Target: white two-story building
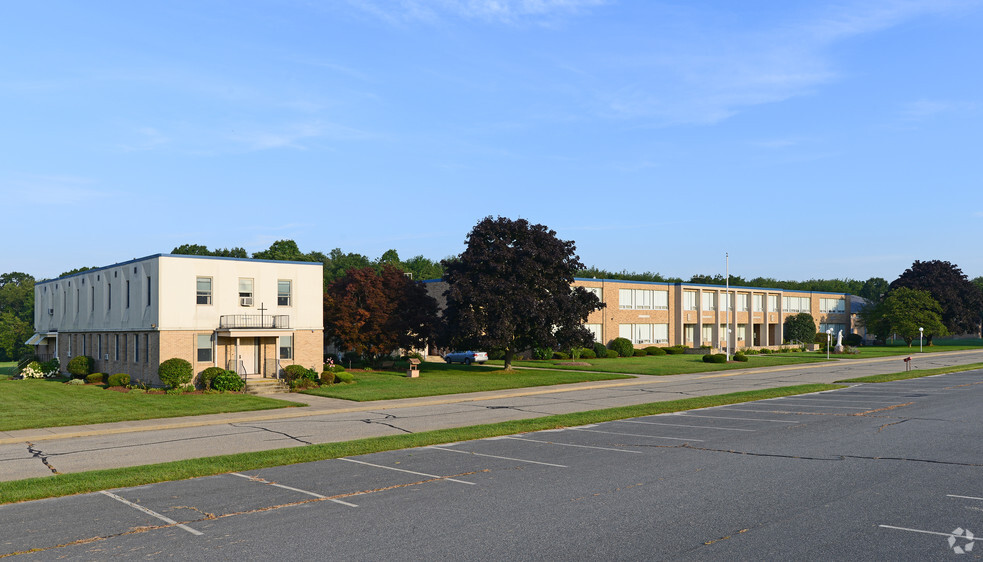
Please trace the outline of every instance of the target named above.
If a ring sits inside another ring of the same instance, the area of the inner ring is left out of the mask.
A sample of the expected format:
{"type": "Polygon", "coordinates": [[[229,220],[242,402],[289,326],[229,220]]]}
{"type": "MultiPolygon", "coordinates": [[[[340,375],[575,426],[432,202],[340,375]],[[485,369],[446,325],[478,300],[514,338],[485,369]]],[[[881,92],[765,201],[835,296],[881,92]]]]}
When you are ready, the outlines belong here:
{"type": "Polygon", "coordinates": [[[95,358],[95,372],[130,374],[131,379],[158,384],[157,369],[162,361],[176,357],[191,361],[196,374],[213,365],[245,375],[278,377],[285,365],[298,364],[321,371],[323,355],[323,279],[321,262],[292,262],[183,255],[159,254],[41,282],[35,285],[35,334],[28,343],[36,345],[39,355],[52,354],[60,359],[63,371],[72,357],[83,354],[95,358]]]}

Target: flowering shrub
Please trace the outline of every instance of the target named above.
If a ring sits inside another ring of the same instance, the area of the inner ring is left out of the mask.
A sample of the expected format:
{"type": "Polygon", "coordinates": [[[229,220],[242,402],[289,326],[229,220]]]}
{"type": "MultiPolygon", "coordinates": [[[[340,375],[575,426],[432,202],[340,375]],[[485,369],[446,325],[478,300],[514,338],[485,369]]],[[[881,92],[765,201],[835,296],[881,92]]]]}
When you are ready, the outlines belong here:
{"type": "Polygon", "coordinates": [[[39,362],[35,361],[31,361],[21,372],[21,374],[24,379],[33,378],[43,378],[47,375],[43,371],[41,366],[39,362]]]}

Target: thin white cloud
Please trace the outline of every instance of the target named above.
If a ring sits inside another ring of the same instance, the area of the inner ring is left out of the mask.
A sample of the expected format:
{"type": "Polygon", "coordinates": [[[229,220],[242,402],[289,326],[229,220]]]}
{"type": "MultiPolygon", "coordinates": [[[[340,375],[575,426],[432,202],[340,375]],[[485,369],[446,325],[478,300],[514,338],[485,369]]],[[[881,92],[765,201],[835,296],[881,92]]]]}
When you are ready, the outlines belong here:
{"type": "Polygon", "coordinates": [[[382,20],[392,23],[416,22],[435,23],[450,18],[511,23],[531,21],[536,22],[547,22],[556,17],[580,15],[592,8],[608,4],[610,0],[354,0],[348,0],[349,5],[382,20]]]}
{"type": "Polygon", "coordinates": [[[93,199],[100,199],[109,197],[111,193],[89,187],[96,182],[90,179],[76,176],[54,175],[25,175],[12,178],[2,182],[4,186],[0,191],[4,200],[16,203],[21,203],[35,205],[75,205],[87,202],[93,199]]]}

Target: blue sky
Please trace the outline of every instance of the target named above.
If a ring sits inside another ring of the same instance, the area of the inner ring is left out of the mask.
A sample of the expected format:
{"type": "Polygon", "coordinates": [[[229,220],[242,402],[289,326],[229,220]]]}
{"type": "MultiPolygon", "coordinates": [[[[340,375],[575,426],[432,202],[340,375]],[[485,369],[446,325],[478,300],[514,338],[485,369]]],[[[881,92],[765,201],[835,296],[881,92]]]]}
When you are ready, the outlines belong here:
{"type": "Polygon", "coordinates": [[[723,272],[726,251],[734,274],[799,280],[837,277],[894,279],[917,258],[950,260],[971,277],[983,275],[981,174],[983,1],[666,2],[615,0],[469,0],[175,1],[165,2],[18,2],[5,4],[0,45],[0,198],[6,210],[0,272],[24,271],[43,278],[83,265],[105,265],[191,243],[260,251],[279,239],[295,239],[303,251],[336,249],[377,258],[388,249],[438,260],[461,252],[469,229],[488,214],[527,218],[575,241],[583,263],[610,270],[651,271],[678,277],[723,272]]]}

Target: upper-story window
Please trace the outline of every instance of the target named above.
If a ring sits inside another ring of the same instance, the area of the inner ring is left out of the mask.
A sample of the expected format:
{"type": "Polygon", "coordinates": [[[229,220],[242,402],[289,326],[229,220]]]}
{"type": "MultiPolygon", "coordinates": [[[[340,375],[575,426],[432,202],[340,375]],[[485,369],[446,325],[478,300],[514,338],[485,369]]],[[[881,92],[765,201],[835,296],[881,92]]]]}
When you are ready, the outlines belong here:
{"type": "Polygon", "coordinates": [[[841,298],[820,298],[820,313],[845,313],[845,299],[841,298]]]}
{"type": "Polygon", "coordinates": [[[668,309],[668,291],[641,290],[637,289],[619,289],[619,308],[624,309],[653,310],[663,310],[668,309]]]}
{"type": "Polygon", "coordinates": [[[754,294],[752,298],[753,298],[753,312],[763,312],[763,295],[759,294],[754,294]]]}
{"type": "Polygon", "coordinates": [[[810,297],[788,297],[784,297],[784,311],[794,313],[807,312],[811,312],[811,301],[810,297]]]}
{"type": "Polygon", "coordinates": [[[716,311],[716,294],[711,292],[703,292],[701,297],[702,301],[702,310],[707,311],[716,311]]]}
{"type": "Polygon", "coordinates": [[[738,311],[746,312],[748,309],[748,295],[744,294],[736,295],[736,302],[738,311]]]}
{"type": "Polygon", "coordinates": [[[697,310],[697,295],[696,291],[684,291],[684,310],[697,310]]]}
{"type": "Polygon", "coordinates": [[[768,312],[779,312],[778,301],[778,295],[768,295],[767,302],[768,312]]]}
{"type": "Polygon", "coordinates": [[[278,280],[277,287],[278,287],[277,302],[278,306],[292,306],[292,282],[289,280],[278,280]]]}
{"type": "Polygon", "coordinates": [[[595,295],[598,299],[598,300],[603,302],[602,291],[602,287],[581,287],[586,291],[595,295]]]}
{"type": "Polygon", "coordinates": [[[253,278],[239,278],[239,305],[245,307],[253,307],[253,278]]]}
{"type": "Polygon", "coordinates": [[[212,304],[212,278],[208,277],[197,277],[196,284],[196,301],[198,305],[208,305],[212,304]]]}

